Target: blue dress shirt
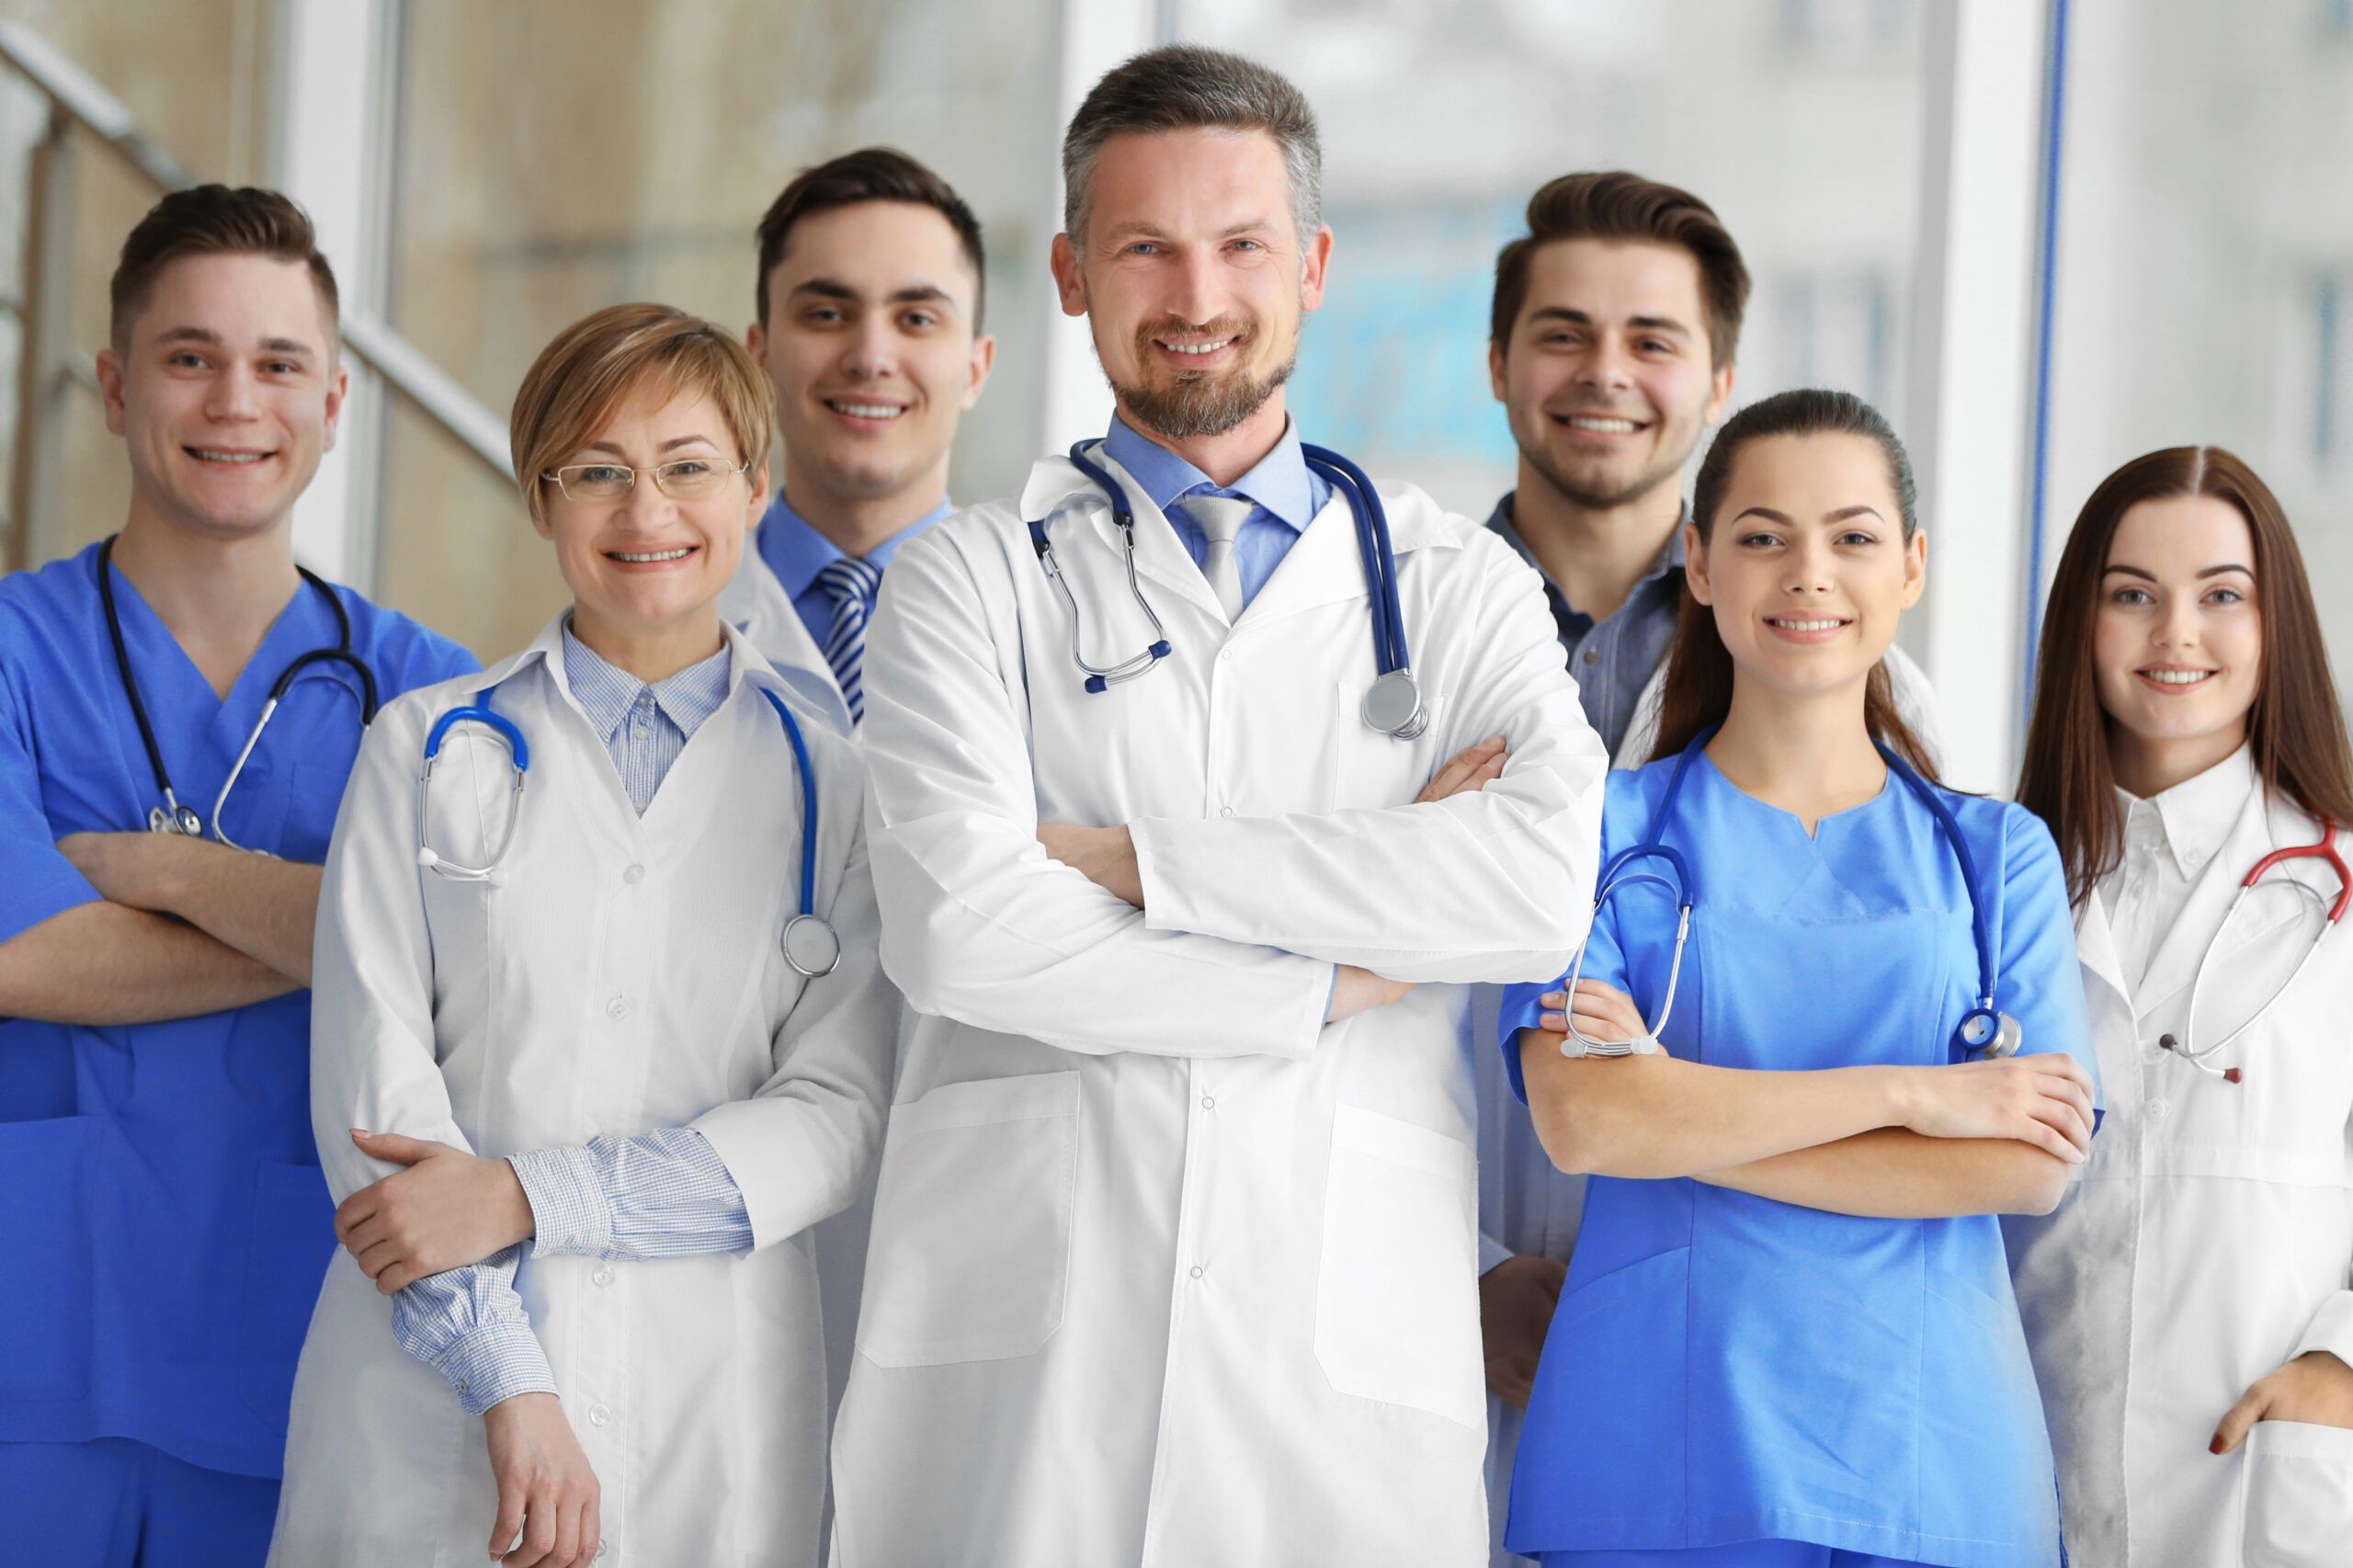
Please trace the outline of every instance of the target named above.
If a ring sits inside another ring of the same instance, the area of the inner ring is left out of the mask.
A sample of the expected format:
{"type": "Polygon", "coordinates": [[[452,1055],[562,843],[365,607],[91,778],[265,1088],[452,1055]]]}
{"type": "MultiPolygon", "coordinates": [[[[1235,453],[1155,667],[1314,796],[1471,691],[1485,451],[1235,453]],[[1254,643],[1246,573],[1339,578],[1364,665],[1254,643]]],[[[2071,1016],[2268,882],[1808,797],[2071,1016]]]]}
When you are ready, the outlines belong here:
{"type": "MultiPolygon", "coordinates": [[[[756,535],[757,551],[790,599],[799,617],[822,649],[831,631],[835,612],[834,601],[815,584],[820,571],[847,553],[795,512],[780,489],[763,516],[756,535]]],[[[953,504],[945,499],[930,512],[861,557],[879,572],[885,570],[898,547],[949,516],[953,504]]]]}
{"type": "MultiPolygon", "coordinates": [[[[748,1249],[754,1238],[742,1192],[705,1138],[693,1129],[677,1127],[631,1138],[599,1137],[584,1147],[528,1152],[508,1157],[534,1216],[531,1255],[648,1258],[748,1249]]],[[[477,1263],[417,1280],[395,1294],[392,1327],[404,1349],[442,1373],[472,1415],[521,1392],[557,1392],[548,1363],[512,1284],[521,1246],[477,1263]]],[[[564,679],[612,758],[632,804],[642,815],[695,731],[723,705],[729,687],[729,650],[650,685],[603,660],[576,638],[567,623],[563,635],[564,679]]]]}
{"type": "Polygon", "coordinates": [[[1198,494],[1249,499],[1258,508],[1246,519],[1235,542],[1235,559],[1245,607],[1269,579],[1291,546],[1329,500],[1332,486],[1306,464],[1295,426],[1288,424],[1281,438],[1264,459],[1230,486],[1218,486],[1186,459],[1140,435],[1115,415],[1102,450],[1117,461],[1167,518],[1197,566],[1204,561],[1209,543],[1201,527],[1180,509],[1182,501],[1198,494]]]}

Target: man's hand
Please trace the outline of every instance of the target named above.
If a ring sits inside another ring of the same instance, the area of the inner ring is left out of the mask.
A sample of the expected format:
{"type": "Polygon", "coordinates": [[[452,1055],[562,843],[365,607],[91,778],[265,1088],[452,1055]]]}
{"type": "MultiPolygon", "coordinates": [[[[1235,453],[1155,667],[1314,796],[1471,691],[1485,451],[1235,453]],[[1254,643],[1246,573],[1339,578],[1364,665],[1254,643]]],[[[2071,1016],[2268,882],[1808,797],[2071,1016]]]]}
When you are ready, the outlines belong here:
{"type": "Polygon", "coordinates": [[[57,847],[108,902],[157,913],[176,914],[173,890],[188,867],[190,851],[234,853],[180,835],[148,832],[87,832],[70,835],[57,841],[57,847]]]}
{"type": "Polygon", "coordinates": [[[1396,1002],[1413,989],[1412,983],[1393,981],[1355,965],[1336,965],[1336,980],[1325,1022],[1336,1023],[1361,1013],[1396,1002]]]}
{"type": "Polygon", "coordinates": [[[1518,1256],[1506,1259],[1483,1274],[1478,1281],[1481,1324],[1487,1386],[1490,1392],[1521,1410],[1529,1404],[1543,1346],[1566,1275],[1566,1265],[1542,1256],[1518,1256]]]}
{"type": "Polygon", "coordinates": [[[1443,767],[1415,798],[1414,803],[1430,803],[1458,793],[1474,792],[1499,776],[1508,760],[1505,737],[1495,734],[1463,750],[1443,767]]]}
{"type": "Polygon", "coordinates": [[[490,1558],[511,1568],[578,1568],[595,1560],[600,1537],[600,1484],[554,1394],[535,1392],[506,1399],[484,1412],[488,1455],[498,1498],[498,1513],[489,1542],[490,1558]]]}
{"type": "Polygon", "coordinates": [[[535,1225],[527,1197],[511,1165],[505,1159],[484,1159],[442,1143],[354,1129],[350,1137],[364,1154],[409,1167],[351,1195],[335,1210],[335,1234],[383,1295],[390,1295],[419,1278],[481,1261],[534,1234],[535,1225]]]}
{"type": "Polygon", "coordinates": [[[1140,910],[1145,904],[1131,835],[1125,825],[1108,828],[1094,828],[1051,823],[1039,825],[1037,835],[1051,858],[1076,869],[1098,885],[1140,910]]]}
{"type": "Polygon", "coordinates": [[[2241,1443],[2254,1424],[2271,1419],[2353,1429],[2353,1369],[2331,1352],[2315,1350],[2298,1357],[2258,1380],[2223,1416],[2209,1447],[2215,1455],[2228,1454],[2241,1443]]]}

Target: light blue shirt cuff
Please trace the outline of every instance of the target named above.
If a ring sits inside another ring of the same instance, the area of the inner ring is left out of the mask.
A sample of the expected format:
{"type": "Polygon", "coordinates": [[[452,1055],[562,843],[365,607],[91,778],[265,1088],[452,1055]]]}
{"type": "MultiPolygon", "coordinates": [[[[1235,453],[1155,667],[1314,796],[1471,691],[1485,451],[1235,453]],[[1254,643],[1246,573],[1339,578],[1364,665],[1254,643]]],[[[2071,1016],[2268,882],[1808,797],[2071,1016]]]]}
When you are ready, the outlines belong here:
{"type": "Polygon", "coordinates": [[[531,1245],[534,1256],[601,1256],[611,1248],[613,1237],[612,1210],[601,1182],[597,1160],[587,1147],[567,1147],[523,1153],[507,1156],[532,1211],[535,1231],[531,1245]]]}
{"type": "Polygon", "coordinates": [[[484,1324],[458,1340],[435,1363],[435,1368],[451,1386],[468,1415],[478,1416],[503,1401],[527,1392],[558,1392],[544,1350],[529,1324],[495,1322],[484,1324]]]}
{"type": "Polygon", "coordinates": [[[521,1248],[509,1247],[478,1263],[423,1278],[400,1290],[393,1297],[391,1326],[404,1352],[434,1368],[452,1388],[470,1415],[477,1415],[501,1401],[522,1392],[557,1392],[549,1364],[512,1283],[521,1248]]]}

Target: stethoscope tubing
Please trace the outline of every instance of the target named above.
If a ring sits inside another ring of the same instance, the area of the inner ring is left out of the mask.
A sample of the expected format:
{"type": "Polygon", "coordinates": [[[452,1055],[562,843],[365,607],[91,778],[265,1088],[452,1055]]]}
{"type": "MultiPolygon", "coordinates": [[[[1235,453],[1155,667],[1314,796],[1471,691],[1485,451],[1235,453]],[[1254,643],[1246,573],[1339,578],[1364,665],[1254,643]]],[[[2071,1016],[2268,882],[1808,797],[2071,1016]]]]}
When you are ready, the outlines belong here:
{"type": "MultiPolygon", "coordinates": [[[[337,626],[336,646],[308,651],[289,662],[273,682],[263,709],[212,804],[211,834],[222,846],[242,849],[225,832],[223,812],[226,801],[283,699],[304,670],[322,663],[339,664],[353,672],[360,684],[362,728],[371,725],[379,709],[379,689],[371,669],[353,650],[349,613],[331,586],[311,571],[296,563],[297,574],[327,602],[337,626]]],[[[99,546],[97,578],[104,619],[121,686],[174,831],[191,836],[203,836],[204,824],[192,809],[181,806],[149,717],[128,651],[112,582],[111,554],[118,536],[110,536],[99,546]]]]}

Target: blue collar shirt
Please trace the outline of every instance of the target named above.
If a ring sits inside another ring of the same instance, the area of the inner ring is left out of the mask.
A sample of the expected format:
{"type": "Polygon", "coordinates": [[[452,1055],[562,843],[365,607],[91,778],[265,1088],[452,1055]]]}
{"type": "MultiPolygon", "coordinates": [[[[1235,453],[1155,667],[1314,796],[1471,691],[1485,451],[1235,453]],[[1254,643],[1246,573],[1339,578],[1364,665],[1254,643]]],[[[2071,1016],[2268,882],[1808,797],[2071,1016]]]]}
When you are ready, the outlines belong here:
{"type": "MultiPolygon", "coordinates": [[[[778,579],[802,622],[821,648],[826,645],[835,613],[834,601],[816,582],[820,571],[847,553],[793,510],[780,489],[761,518],[756,540],[758,553],[778,579]]],[[[861,558],[879,572],[884,571],[898,547],[949,516],[953,503],[946,500],[910,526],[882,541],[861,558]]]]}
{"type": "Polygon", "coordinates": [[[1282,437],[1265,458],[1229,486],[1218,486],[1186,459],[1139,434],[1115,415],[1102,450],[1122,467],[1147,498],[1165,514],[1197,566],[1205,560],[1209,542],[1201,527],[1181,510],[1181,502],[1197,494],[1245,498],[1256,505],[1235,541],[1234,555],[1245,607],[1265,585],[1296,540],[1328,502],[1332,486],[1307,465],[1294,424],[1287,423],[1282,437]]]}

